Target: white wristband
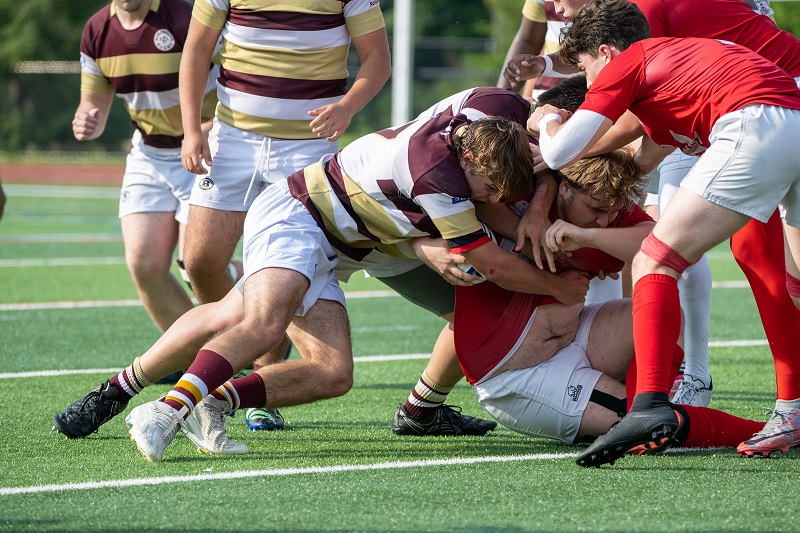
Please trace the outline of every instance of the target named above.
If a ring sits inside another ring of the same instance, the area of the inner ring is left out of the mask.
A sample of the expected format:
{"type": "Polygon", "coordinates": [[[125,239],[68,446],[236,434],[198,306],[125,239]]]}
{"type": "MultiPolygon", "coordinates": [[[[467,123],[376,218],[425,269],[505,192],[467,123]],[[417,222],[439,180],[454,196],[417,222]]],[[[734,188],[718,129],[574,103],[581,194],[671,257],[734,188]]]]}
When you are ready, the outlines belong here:
{"type": "Polygon", "coordinates": [[[553,69],[553,63],[552,59],[548,54],[540,56],[544,61],[545,65],[544,69],[541,74],[541,76],[558,77],[560,76],[560,73],[555,72],[553,69]]]}
{"type": "Polygon", "coordinates": [[[542,116],[539,120],[537,124],[540,134],[546,131],[546,123],[552,120],[556,120],[560,124],[564,123],[560,115],[556,113],[549,113],[542,116]]]}

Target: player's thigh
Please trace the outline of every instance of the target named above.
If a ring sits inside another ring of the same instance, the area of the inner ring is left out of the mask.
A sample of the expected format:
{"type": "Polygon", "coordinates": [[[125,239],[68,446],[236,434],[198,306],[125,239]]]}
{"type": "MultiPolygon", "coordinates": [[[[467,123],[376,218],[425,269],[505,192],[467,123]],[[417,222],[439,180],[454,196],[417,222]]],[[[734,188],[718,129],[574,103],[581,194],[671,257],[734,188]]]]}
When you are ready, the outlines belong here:
{"type": "Polygon", "coordinates": [[[141,213],[133,213],[123,216],[120,221],[125,248],[126,258],[129,264],[143,262],[153,265],[158,265],[167,269],[169,268],[178,239],[179,224],[175,219],[175,212],[145,212],[141,213]]]}
{"type": "MultiPolygon", "coordinates": [[[[619,421],[620,416],[615,409],[612,409],[602,403],[590,400],[584,411],[576,438],[576,441],[580,441],[585,437],[595,437],[606,433],[615,422],[619,421]]],[[[593,393],[596,391],[601,392],[621,400],[625,398],[626,394],[625,386],[619,382],[605,375],[601,375],[595,386],[593,393]]],[[[622,401],[620,401],[620,406],[622,406],[622,401]]]]}
{"type": "Polygon", "coordinates": [[[189,218],[185,233],[183,253],[186,264],[191,268],[198,264],[206,265],[211,269],[221,270],[226,267],[242,234],[242,230],[246,213],[239,211],[225,211],[200,206],[192,205],[189,212],[189,218]]]}
{"type": "Polygon", "coordinates": [[[586,348],[587,357],[592,367],[618,380],[622,380],[625,376],[629,365],[634,353],[631,299],[621,299],[607,302],[598,310],[591,323],[586,348]]]}
{"type": "Polygon", "coordinates": [[[786,269],[787,273],[796,278],[800,279],[800,229],[789,225],[784,222],[785,249],[786,265],[786,269]]]}

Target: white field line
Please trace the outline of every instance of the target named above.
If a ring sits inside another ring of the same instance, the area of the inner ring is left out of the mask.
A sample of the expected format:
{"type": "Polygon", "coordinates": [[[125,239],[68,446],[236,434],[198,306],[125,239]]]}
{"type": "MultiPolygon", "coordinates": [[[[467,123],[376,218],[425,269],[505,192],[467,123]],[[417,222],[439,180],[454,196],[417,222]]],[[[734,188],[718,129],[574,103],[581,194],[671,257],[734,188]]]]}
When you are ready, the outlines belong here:
{"type": "MultiPolygon", "coordinates": [[[[0,379],[10,379],[48,377],[57,377],[71,375],[106,374],[112,374],[121,372],[123,368],[95,368],[93,369],[75,369],[53,370],[30,371],[22,372],[0,373],[0,379]]],[[[395,354],[364,356],[355,356],[353,359],[355,363],[360,363],[398,361],[422,359],[430,359],[430,353],[419,353],[417,354],[395,354]]]]}
{"type": "Polygon", "coordinates": [[[82,257],[80,258],[54,258],[32,259],[12,259],[0,260],[0,268],[17,267],[42,267],[65,266],[81,266],[104,265],[125,265],[125,257],[98,257],[94,258],[82,257]]]}
{"type": "MultiPolygon", "coordinates": [[[[0,311],[17,311],[40,310],[65,309],[109,307],[137,307],[142,306],[142,301],[132,299],[130,300],[73,301],[53,302],[27,303],[20,303],[0,304],[0,311]]],[[[374,298],[401,297],[392,290],[376,290],[374,291],[346,291],[345,295],[347,299],[361,299],[374,298]]]]}
{"type": "Polygon", "coordinates": [[[360,465],[341,465],[333,466],[226,472],[222,473],[179,476],[169,476],[149,478],[140,478],[94,482],[57,484],[22,487],[10,487],[0,488],[0,496],[52,492],[59,492],[71,490],[84,490],[146,486],[204,481],[229,480],[235,479],[318,474],[332,474],[344,472],[367,471],[446,466],[543,460],[555,460],[575,457],[575,453],[553,453],[549,454],[537,454],[502,456],[492,456],[430,460],[389,462],[360,465]]]}
{"type": "Polygon", "coordinates": [[[30,244],[67,243],[87,243],[110,242],[122,242],[122,235],[119,233],[67,233],[63,234],[32,234],[18,235],[0,236],[0,244],[30,244]]]}
{"type": "Polygon", "coordinates": [[[36,185],[6,184],[4,187],[8,196],[13,197],[56,198],[111,199],[118,199],[120,196],[120,187],[100,186],[95,187],[89,186],[68,186],[36,185]]]}

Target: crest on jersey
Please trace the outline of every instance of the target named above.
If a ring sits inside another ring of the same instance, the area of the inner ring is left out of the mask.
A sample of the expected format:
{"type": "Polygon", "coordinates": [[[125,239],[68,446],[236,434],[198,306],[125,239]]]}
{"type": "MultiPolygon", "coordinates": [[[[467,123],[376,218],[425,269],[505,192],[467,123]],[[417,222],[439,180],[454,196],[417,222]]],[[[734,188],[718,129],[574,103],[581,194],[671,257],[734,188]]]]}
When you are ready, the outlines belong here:
{"type": "Polygon", "coordinates": [[[693,137],[691,138],[674,132],[670,129],[670,133],[675,140],[681,144],[680,149],[687,155],[696,155],[706,150],[706,147],[703,146],[697,132],[693,132],[693,137]]]}
{"type": "Polygon", "coordinates": [[[173,49],[176,42],[174,37],[170,31],[166,29],[160,29],[155,33],[154,38],[154,46],[161,51],[168,51],[173,49]]]}

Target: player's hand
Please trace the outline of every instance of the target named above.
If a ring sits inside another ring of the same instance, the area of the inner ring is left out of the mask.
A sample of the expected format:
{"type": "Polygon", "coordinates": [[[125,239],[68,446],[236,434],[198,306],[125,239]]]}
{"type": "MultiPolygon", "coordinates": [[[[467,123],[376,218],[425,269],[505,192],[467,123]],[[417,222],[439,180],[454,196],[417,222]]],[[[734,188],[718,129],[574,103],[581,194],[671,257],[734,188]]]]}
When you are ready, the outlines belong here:
{"type": "Polygon", "coordinates": [[[207,174],[207,170],[205,165],[212,166],[213,164],[207,137],[201,130],[194,132],[186,132],[181,146],[181,161],[185,169],[195,174],[202,175],[207,174]]]}
{"type": "Polygon", "coordinates": [[[602,271],[597,272],[596,277],[601,280],[605,280],[607,278],[614,279],[612,280],[617,280],[621,277],[619,272],[607,272],[600,270],[602,271]]]}
{"type": "Polygon", "coordinates": [[[551,225],[547,213],[535,208],[531,205],[520,220],[516,230],[517,234],[517,238],[514,250],[517,253],[521,252],[525,244],[526,239],[531,241],[532,249],[532,258],[536,266],[540,269],[545,269],[543,257],[547,264],[549,270],[554,273],[556,272],[555,260],[556,258],[552,252],[544,245],[544,240],[546,232],[551,225]]]}
{"type": "Polygon", "coordinates": [[[542,156],[540,148],[537,144],[529,143],[533,155],[534,173],[549,169],[542,156]]]}
{"type": "Polygon", "coordinates": [[[352,118],[352,114],[340,103],[323,106],[308,112],[309,116],[315,117],[310,124],[313,133],[318,137],[325,137],[327,141],[332,142],[336,141],[340,138],[350,125],[352,118]]]}
{"type": "Polygon", "coordinates": [[[75,138],[80,141],[90,140],[96,131],[99,124],[98,115],[100,111],[99,108],[93,108],[86,112],[76,112],[72,122],[72,127],[75,138]]]}
{"type": "Polygon", "coordinates": [[[539,126],[539,122],[542,117],[548,114],[553,113],[558,114],[561,118],[562,123],[566,122],[573,114],[569,111],[558,108],[549,104],[546,104],[541,106],[537,106],[533,113],[529,116],[527,123],[527,130],[536,137],[540,136],[539,126]]]}
{"type": "Polygon", "coordinates": [[[543,71],[546,65],[543,59],[535,55],[527,54],[523,54],[513,57],[507,64],[503,72],[503,76],[509,83],[511,87],[515,87],[526,80],[539,77],[543,71]]]}
{"type": "Polygon", "coordinates": [[[543,246],[555,255],[562,251],[568,257],[571,251],[586,246],[591,237],[589,228],[580,228],[561,219],[558,219],[548,228],[544,235],[543,246]]]}
{"type": "Polygon", "coordinates": [[[584,302],[587,293],[589,289],[589,278],[585,272],[574,270],[569,270],[558,275],[560,282],[553,295],[558,301],[566,305],[570,305],[584,302]]]}
{"type": "Polygon", "coordinates": [[[471,286],[473,282],[481,279],[481,277],[469,274],[458,267],[466,262],[465,258],[460,254],[456,254],[451,252],[447,243],[443,239],[427,238],[419,238],[411,240],[411,246],[418,258],[431,268],[442,276],[450,285],[471,286]]]}

